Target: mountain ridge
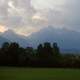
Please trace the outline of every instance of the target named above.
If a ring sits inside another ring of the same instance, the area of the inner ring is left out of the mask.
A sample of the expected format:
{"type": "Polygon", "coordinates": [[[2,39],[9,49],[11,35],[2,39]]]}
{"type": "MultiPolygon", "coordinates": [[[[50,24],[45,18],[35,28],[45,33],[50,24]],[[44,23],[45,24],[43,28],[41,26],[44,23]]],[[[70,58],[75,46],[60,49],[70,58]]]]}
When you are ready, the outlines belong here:
{"type": "Polygon", "coordinates": [[[45,28],[41,30],[38,32],[34,33],[28,37],[31,38],[34,42],[36,39],[36,44],[39,40],[40,43],[47,42],[53,42],[51,43],[56,42],[57,42],[61,48],[70,48],[68,49],[72,48],[76,49],[74,48],[79,48],[80,50],[79,46],[80,47],[79,43],[80,39],[80,32],[75,31],[66,29],[67,28],[57,29],[56,29],[52,27],[49,27],[45,28]]]}
{"type": "Polygon", "coordinates": [[[29,40],[24,36],[20,35],[16,33],[12,30],[8,30],[1,34],[1,36],[2,36],[7,39],[8,39],[12,42],[17,42],[18,43],[23,47],[27,47],[29,40]]]}
{"type": "Polygon", "coordinates": [[[51,42],[49,43],[57,42],[61,50],[68,50],[66,51],[74,49],[76,50],[80,50],[80,43],[79,45],[80,39],[80,32],[74,31],[76,30],[71,30],[64,28],[59,29],[51,27],[47,27],[42,29],[41,30],[30,35],[28,37],[20,35],[11,30],[9,30],[1,34],[1,36],[7,39],[8,39],[13,42],[17,42],[23,47],[31,46],[35,48],[37,48],[38,44],[46,42],[51,42]]]}

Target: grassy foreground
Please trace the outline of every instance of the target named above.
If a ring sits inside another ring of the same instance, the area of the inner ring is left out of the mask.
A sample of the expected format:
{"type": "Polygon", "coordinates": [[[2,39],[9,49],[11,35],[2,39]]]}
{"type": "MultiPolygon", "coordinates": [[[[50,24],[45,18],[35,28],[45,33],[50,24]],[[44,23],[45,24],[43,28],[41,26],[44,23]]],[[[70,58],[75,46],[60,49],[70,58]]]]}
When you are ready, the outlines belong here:
{"type": "Polygon", "coordinates": [[[80,80],[80,70],[78,69],[56,69],[50,68],[52,69],[46,68],[14,68],[4,67],[0,67],[0,80],[80,80]]]}

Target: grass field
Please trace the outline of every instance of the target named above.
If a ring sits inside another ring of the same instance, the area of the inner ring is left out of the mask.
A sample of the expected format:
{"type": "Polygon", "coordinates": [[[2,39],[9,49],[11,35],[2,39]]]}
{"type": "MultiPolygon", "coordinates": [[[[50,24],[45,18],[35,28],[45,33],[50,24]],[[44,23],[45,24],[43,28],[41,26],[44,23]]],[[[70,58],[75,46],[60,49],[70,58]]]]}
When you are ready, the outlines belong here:
{"type": "Polygon", "coordinates": [[[78,69],[56,69],[50,68],[52,69],[46,68],[14,68],[4,67],[0,67],[0,80],[80,80],[80,70],[78,69]]]}

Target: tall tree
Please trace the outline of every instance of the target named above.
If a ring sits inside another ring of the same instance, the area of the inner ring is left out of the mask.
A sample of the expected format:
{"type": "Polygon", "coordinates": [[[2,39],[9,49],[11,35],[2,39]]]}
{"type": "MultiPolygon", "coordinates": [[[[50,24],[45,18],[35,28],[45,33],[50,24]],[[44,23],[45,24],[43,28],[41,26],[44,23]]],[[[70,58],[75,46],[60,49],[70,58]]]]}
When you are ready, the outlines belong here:
{"type": "Polygon", "coordinates": [[[38,57],[42,58],[44,53],[43,52],[43,48],[42,44],[39,44],[37,48],[38,57]]]}
{"type": "Polygon", "coordinates": [[[10,44],[8,52],[9,56],[13,57],[12,58],[12,63],[17,64],[18,62],[19,49],[19,44],[15,42],[14,42],[10,44]]]}
{"type": "Polygon", "coordinates": [[[4,44],[3,42],[0,52],[0,60],[1,62],[0,63],[4,64],[8,64],[9,60],[8,59],[8,53],[9,45],[11,45],[7,42],[5,42],[4,44]]]}
{"type": "Polygon", "coordinates": [[[53,56],[53,51],[50,43],[49,42],[45,42],[44,45],[43,52],[45,57],[47,58],[51,58],[52,54],[53,56]]]}
{"type": "Polygon", "coordinates": [[[60,53],[59,47],[58,47],[57,43],[53,43],[53,50],[55,55],[58,56],[60,53]]]}
{"type": "Polygon", "coordinates": [[[4,51],[8,50],[9,46],[9,44],[10,43],[6,42],[2,44],[2,50],[4,51]]]}

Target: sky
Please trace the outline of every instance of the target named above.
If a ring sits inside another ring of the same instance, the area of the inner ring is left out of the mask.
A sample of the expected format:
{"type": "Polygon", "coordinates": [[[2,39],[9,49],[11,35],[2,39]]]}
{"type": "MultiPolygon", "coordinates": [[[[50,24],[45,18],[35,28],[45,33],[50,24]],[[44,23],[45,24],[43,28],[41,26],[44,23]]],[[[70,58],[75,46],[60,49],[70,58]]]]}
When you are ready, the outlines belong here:
{"type": "Polygon", "coordinates": [[[33,33],[38,31],[43,28],[46,28],[48,26],[53,26],[53,27],[58,29],[61,28],[66,28],[78,31],[80,32],[80,8],[79,10],[80,6],[80,0],[0,0],[0,32],[4,32],[9,29],[14,30],[15,32],[20,34],[23,35],[27,36],[33,33]]]}

